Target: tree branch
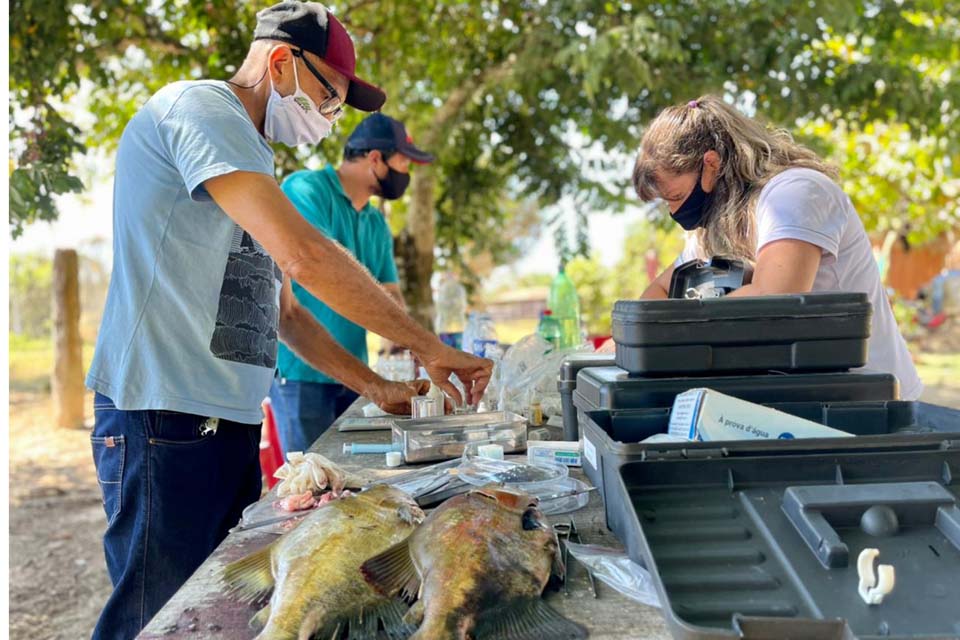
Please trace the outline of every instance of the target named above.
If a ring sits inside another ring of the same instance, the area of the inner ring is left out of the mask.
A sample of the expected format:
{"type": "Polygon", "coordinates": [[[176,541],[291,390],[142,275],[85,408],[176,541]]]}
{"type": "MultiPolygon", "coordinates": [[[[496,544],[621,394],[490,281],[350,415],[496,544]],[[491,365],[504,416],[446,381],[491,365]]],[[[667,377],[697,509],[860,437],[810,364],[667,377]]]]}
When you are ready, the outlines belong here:
{"type": "Polygon", "coordinates": [[[377,0],[358,0],[358,1],[346,7],[342,13],[337,17],[340,22],[345,24],[350,14],[354,11],[377,2],[377,0]]]}
{"type": "Polygon", "coordinates": [[[193,52],[190,48],[186,47],[176,38],[165,32],[160,23],[156,18],[148,14],[140,15],[140,29],[131,28],[131,31],[140,31],[140,33],[122,38],[118,41],[116,50],[121,52],[128,46],[134,45],[144,49],[145,45],[163,53],[179,55],[186,55],[193,52]]]}
{"type": "Polygon", "coordinates": [[[437,110],[428,129],[422,133],[423,145],[426,149],[432,146],[445,134],[445,130],[450,121],[454,119],[467,103],[475,97],[484,87],[501,81],[509,75],[516,60],[515,55],[511,53],[497,65],[488,68],[478,75],[471,77],[450,93],[445,101],[437,110]]]}
{"type": "Polygon", "coordinates": [[[136,46],[142,49],[157,51],[168,54],[179,55],[187,55],[195,52],[189,48],[184,46],[178,41],[168,38],[159,38],[155,36],[130,36],[119,40],[116,45],[114,51],[104,51],[104,57],[108,57],[114,55],[118,52],[122,53],[128,46],[136,46]]]}

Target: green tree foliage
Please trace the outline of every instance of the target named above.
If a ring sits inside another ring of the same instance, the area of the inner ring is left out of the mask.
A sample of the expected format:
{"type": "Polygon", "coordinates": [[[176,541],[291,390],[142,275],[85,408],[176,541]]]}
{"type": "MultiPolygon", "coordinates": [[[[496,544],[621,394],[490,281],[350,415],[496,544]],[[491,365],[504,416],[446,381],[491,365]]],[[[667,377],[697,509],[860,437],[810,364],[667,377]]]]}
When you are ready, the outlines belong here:
{"type": "MultiPolygon", "coordinates": [[[[605,266],[597,255],[573,257],[566,266],[566,272],[577,288],[581,306],[581,317],[590,335],[609,335],[611,331],[611,310],[615,302],[622,299],[638,299],[651,282],[648,273],[648,256],[656,263],[656,276],[677,259],[683,247],[683,234],[675,225],[665,228],[658,226],[647,220],[642,220],[628,225],[623,241],[623,253],[621,259],[611,267],[605,266]]],[[[539,276],[544,279],[549,276],[539,276]]]]}
{"type": "Polygon", "coordinates": [[[32,338],[46,337],[50,335],[52,318],[52,286],[53,264],[49,257],[38,254],[13,254],[10,258],[10,294],[9,298],[10,328],[11,333],[32,338]]]}
{"type": "MultiPolygon", "coordinates": [[[[357,40],[360,71],[384,85],[389,95],[386,112],[406,120],[416,140],[439,154],[437,164],[416,169],[409,199],[394,206],[395,228],[404,228],[397,245],[412,309],[429,316],[429,279],[435,255],[450,266],[467,264],[472,253],[509,257],[514,239],[503,232],[519,209],[533,205],[547,208],[567,196],[582,219],[591,209],[618,210],[630,199],[622,156],[633,154],[644,123],[663,107],[708,92],[721,93],[789,128],[800,118],[864,128],[874,121],[909,127],[918,140],[956,154],[960,75],[960,8],[955,0],[884,0],[785,2],[778,0],[687,0],[683,2],[579,0],[352,0],[330,4],[357,40]]],[[[11,178],[12,230],[15,235],[28,221],[55,217],[52,195],[80,189],[69,160],[87,146],[114,146],[127,119],[160,86],[177,78],[228,77],[243,58],[259,4],[236,0],[93,0],[84,3],[13,0],[11,4],[11,95],[15,168],[11,178]],[[85,80],[93,84],[89,102],[96,124],[79,132],[65,110],[85,80]]],[[[284,151],[280,169],[297,166],[311,155],[332,160],[360,114],[352,113],[339,126],[336,138],[299,156],[284,151]]],[[[957,179],[956,163],[942,166],[945,179],[957,179]]]]}
{"type": "Polygon", "coordinates": [[[874,121],[866,123],[832,122],[819,118],[802,126],[801,133],[807,136],[815,136],[828,150],[830,159],[840,167],[842,185],[851,198],[867,229],[878,234],[892,231],[904,236],[913,244],[921,244],[946,231],[960,227],[960,151],[950,138],[921,133],[904,123],[874,121]]]}
{"type": "Polygon", "coordinates": [[[613,269],[605,266],[594,256],[589,257],[580,255],[572,259],[566,266],[565,272],[575,284],[581,307],[581,320],[586,327],[588,334],[595,335],[609,334],[611,325],[610,313],[614,303],[618,299],[615,288],[615,282],[612,276],[613,269]]]}

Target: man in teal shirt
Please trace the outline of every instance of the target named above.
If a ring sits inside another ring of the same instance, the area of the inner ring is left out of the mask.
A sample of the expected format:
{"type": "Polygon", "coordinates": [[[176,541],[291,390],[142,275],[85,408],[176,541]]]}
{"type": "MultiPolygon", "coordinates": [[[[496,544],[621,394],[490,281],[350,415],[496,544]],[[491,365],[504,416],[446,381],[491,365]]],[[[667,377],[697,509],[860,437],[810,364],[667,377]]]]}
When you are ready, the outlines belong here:
{"type": "MultiPolygon", "coordinates": [[[[430,163],[434,157],[414,146],[402,123],[380,113],[374,113],[361,122],[351,134],[345,146],[343,163],[337,170],[330,166],[318,171],[303,170],[293,173],[283,182],[282,189],[306,220],[325,235],[347,249],[399,303],[403,305],[393,253],[393,239],[384,214],[369,202],[372,196],[393,200],[402,196],[409,182],[410,163],[430,163]]],[[[271,388],[270,397],[284,452],[306,450],[358,397],[353,391],[307,364],[281,343],[278,356],[276,377],[271,388]]],[[[296,297],[346,350],[363,362],[367,362],[366,330],[335,312],[294,281],[292,287],[296,297]]]]}

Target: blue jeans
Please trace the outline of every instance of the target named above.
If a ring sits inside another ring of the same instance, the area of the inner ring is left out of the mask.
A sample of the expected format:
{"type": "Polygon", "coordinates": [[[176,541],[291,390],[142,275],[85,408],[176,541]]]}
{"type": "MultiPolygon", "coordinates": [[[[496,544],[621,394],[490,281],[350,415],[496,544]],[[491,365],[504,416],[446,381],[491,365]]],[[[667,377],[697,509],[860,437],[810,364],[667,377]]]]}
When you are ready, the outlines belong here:
{"type": "Polygon", "coordinates": [[[119,411],[110,399],[97,393],[94,400],[95,424],[91,439],[93,455],[107,519],[104,546],[107,567],[114,589],[105,606],[92,636],[96,640],[133,638],[202,563],[238,521],[245,506],[261,497],[261,473],[259,463],[260,425],[249,425],[220,420],[215,433],[202,434],[206,417],[167,411],[119,411]]]}
{"type": "Polygon", "coordinates": [[[278,434],[284,454],[293,451],[306,451],[359,396],[341,384],[335,384],[294,381],[282,378],[275,378],[270,391],[271,406],[277,423],[278,434]]]}

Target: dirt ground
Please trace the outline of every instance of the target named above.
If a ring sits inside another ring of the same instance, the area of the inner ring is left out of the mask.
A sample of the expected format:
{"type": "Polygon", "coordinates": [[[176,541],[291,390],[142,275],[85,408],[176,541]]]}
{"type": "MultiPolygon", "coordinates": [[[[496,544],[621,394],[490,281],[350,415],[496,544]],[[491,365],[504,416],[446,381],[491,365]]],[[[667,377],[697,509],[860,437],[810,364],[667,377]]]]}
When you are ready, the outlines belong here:
{"type": "MultiPolygon", "coordinates": [[[[89,429],[66,430],[52,427],[49,394],[10,392],[10,639],[37,638],[63,640],[89,638],[100,610],[111,590],[102,552],[101,538],[106,522],[92,460],[89,429]]],[[[85,403],[92,417],[92,397],[85,403]]]]}
{"type": "MultiPolygon", "coordinates": [[[[17,640],[61,640],[89,638],[101,607],[111,591],[105,568],[100,538],[106,522],[91,456],[89,429],[64,430],[52,427],[49,394],[11,391],[10,424],[10,638],[17,640]]],[[[958,372],[960,349],[950,337],[949,345],[930,342],[921,346],[941,352],[928,356],[920,355],[918,365],[927,385],[923,400],[960,408],[960,382],[958,372]]],[[[92,398],[88,398],[86,405],[92,421],[92,398]]]]}

